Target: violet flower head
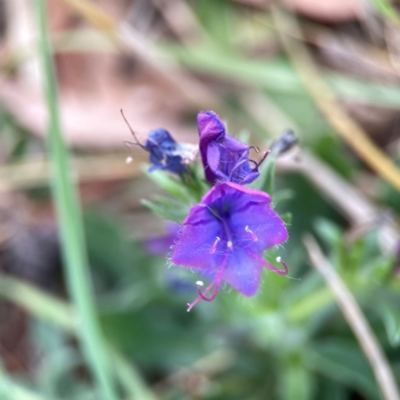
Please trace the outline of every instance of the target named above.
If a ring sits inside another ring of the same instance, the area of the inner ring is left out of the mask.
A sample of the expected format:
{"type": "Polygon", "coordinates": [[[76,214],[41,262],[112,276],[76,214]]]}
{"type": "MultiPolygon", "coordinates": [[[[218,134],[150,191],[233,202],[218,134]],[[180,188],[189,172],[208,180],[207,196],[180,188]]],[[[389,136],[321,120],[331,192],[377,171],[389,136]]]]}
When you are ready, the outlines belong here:
{"type": "Polygon", "coordinates": [[[271,199],[269,195],[258,190],[246,188],[238,184],[227,182],[219,182],[205,194],[200,203],[192,207],[188,216],[183,223],[183,232],[173,252],[172,262],[189,268],[211,280],[209,286],[203,290],[198,286],[199,296],[188,306],[188,311],[201,300],[212,301],[215,297],[223,280],[247,297],[255,294],[259,286],[263,266],[283,275],[288,272],[286,264],[282,262],[283,270],[278,269],[264,261],[263,252],[267,249],[288,240],[288,234],[283,221],[270,207],[271,199]],[[206,297],[212,288],[212,294],[206,297]]]}
{"type": "Polygon", "coordinates": [[[259,163],[249,159],[249,153],[251,148],[239,140],[227,134],[225,126],[217,114],[212,111],[204,111],[199,113],[197,118],[198,124],[198,130],[200,138],[200,151],[206,178],[210,183],[221,182],[232,182],[242,184],[248,184],[255,180],[259,175],[258,168],[265,158],[267,154],[266,153],[259,163]]]}
{"type": "Polygon", "coordinates": [[[169,132],[162,128],[157,128],[159,129],[152,130],[149,134],[144,147],[149,153],[151,166],[149,169],[150,172],[159,169],[164,170],[168,170],[179,175],[184,174],[187,170],[184,160],[179,150],[179,145],[172,137],[169,132]]]}
{"type": "Polygon", "coordinates": [[[134,131],[127,120],[122,110],[120,111],[135,140],[134,142],[130,141],[125,141],[125,144],[133,145],[137,145],[150,154],[149,158],[151,165],[149,169],[150,172],[157,170],[166,170],[181,175],[188,172],[186,163],[193,160],[197,153],[196,146],[188,144],[182,144],[175,141],[167,130],[160,128],[150,131],[144,146],[139,142],[134,131]]]}

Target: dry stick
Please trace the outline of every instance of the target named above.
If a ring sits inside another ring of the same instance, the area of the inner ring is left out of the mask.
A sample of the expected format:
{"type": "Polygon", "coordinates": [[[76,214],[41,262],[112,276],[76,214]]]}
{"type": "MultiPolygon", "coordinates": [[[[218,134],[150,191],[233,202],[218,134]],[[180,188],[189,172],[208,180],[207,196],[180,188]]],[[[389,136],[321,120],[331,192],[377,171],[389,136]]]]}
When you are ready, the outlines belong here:
{"type": "Polygon", "coordinates": [[[386,400],[399,400],[400,398],[394,377],[387,360],[381,348],[379,343],[351,292],[347,288],[339,276],[324,256],[316,241],[311,235],[307,235],[303,240],[305,245],[311,262],[314,268],[319,271],[336,297],[339,306],[347,322],[354,333],[372,368],[383,397],[386,400]]]}
{"type": "Polygon", "coordinates": [[[392,161],[379,149],[375,146],[361,127],[345,112],[321,78],[319,71],[306,49],[300,42],[285,34],[285,32],[290,32],[296,36],[302,38],[301,32],[294,18],[285,13],[276,7],[272,7],[272,13],[280,40],[290,58],[305,86],[314,100],[316,104],[332,126],[368,165],[400,192],[400,171],[392,161]]]}
{"type": "MultiPolygon", "coordinates": [[[[73,164],[77,173],[77,178],[80,183],[99,181],[108,181],[126,179],[130,179],[140,172],[138,162],[128,165],[124,161],[126,157],[126,153],[118,153],[116,154],[102,154],[98,156],[75,156],[73,159],[73,164]]],[[[26,189],[48,184],[50,176],[48,161],[42,157],[33,157],[22,162],[16,162],[8,165],[0,166],[0,194],[11,190],[26,189]]],[[[141,162],[145,161],[143,155],[139,153],[134,153],[135,160],[141,162]]]]}
{"type": "Polygon", "coordinates": [[[361,226],[367,223],[372,223],[378,227],[380,244],[383,250],[390,254],[395,254],[400,238],[399,227],[389,218],[382,218],[383,212],[372,202],[368,199],[355,187],[345,180],[329,166],[307,151],[303,150],[291,157],[285,156],[277,160],[277,170],[281,172],[293,172],[300,173],[306,177],[328,200],[332,202],[339,211],[353,224],[357,226],[361,226]]]}

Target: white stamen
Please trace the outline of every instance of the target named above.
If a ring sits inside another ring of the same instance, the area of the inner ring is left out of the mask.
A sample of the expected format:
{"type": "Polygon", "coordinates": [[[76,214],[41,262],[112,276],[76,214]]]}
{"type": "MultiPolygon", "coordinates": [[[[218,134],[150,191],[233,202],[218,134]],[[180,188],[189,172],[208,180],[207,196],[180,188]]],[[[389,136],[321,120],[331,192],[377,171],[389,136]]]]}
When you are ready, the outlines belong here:
{"type": "Polygon", "coordinates": [[[230,250],[233,246],[233,245],[232,241],[228,241],[227,244],[227,246],[230,250]]]}
{"type": "Polygon", "coordinates": [[[245,226],[245,231],[251,234],[252,238],[254,241],[258,241],[258,239],[255,233],[250,229],[248,225],[245,226]]]}
{"type": "Polygon", "coordinates": [[[196,285],[199,286],[204,286],[204,283],[201,281],[196,281],[196,285]]]}
{"type": "Polygon", "coordinates": [[[128,157],[127,157],[125,161],[127,163],[125,164],[130,164],[133,160],[134,159],[130,156],[128,157]]]}
{"type": "Polygon", "coordinates": [[[282,259],[279,255],[277,258],[276,256],[276,260],[279,264],[280,263],[282,259]]]}
{"type": "Polygon", "coordinates": [[[216,250],[218,244],[220,240],[221,239],[217,236],[215,241],[211,249],[210,250],[210,254],[213,254],[216,250]]]}

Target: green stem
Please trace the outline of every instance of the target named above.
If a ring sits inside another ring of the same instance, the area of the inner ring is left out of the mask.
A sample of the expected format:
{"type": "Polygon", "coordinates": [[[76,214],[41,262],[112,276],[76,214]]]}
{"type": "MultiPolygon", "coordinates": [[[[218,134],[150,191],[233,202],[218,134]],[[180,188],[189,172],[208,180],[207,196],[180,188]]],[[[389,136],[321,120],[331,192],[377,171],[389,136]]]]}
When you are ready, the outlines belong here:
{"type": "Polygon", "coordinates": [[[293,305],[288,312],[289,319],[295,322],[299,322],[303,321],[311,316],[329,304],[334,303],[334,297],[331,291],[327,288],[323,288],[310,295],[293,305]]]}
{"type": "Polygon", "coordinates": [[[85,247],[83,226],[77,194],[70,172],[71,168],[68,161],[68,151],[64,143],[61,131],[56,88],[56,83],[47,28],[46,0],[35,0],[36,12],[40,41],[39,47],[49,118],[49,156],[51,163],[52,189],[56,207],[60,232],[60,238],[64,261],[65,271],[69,292],[78,314],[78,337],[92,372],[98,384],[103,398],[107,400],[116,400],[109,364],[96,312],[85,247]]]}

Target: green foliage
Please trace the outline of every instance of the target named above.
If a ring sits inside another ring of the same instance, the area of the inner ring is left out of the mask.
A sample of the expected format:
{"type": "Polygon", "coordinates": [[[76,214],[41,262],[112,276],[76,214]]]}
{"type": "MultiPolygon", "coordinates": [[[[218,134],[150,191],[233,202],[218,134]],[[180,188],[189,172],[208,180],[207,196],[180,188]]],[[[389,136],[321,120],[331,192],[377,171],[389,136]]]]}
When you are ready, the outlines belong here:
{"type": "Polygon", "coordinates": [[[309,361],[313,370],[318,374],[322,374],[330,378],[354,389],[365,396],[366,399],[380,399],[379,391],[377,389],[371,369],[368,363],[357,344],[345,340],[341,340],[330,338],[320,342],[314,343],[312,353],[309,357],[309,361]]]}
{"type": "MultiPolygon", "coordinates": [[[[54,83],[51,69],[47,64],[46,73],[52,126],[49,153],[54,173],[52,185],[58,209],[65,268],[70,296],[64,301],[17,279],[0,275],[0,296],[24,309],[31,316],[26,328],[36,362],[33,374],[13,375],[0,367],[0,398],[7,400],[100,400],[108,398],[148,400],[198,398],[214,400],[324,400],[379,399],[380,393],[369,364],[322,277],[310,266],[302,241],[305,232],[314,234],[334,268],[359,303],[381,346],[386,352],[398,382],[400,378],[400,288],[398,273],[399,259],[383,250],[378,221],[357,232],[321,192],[299,173],[276,174],[276,156],[268,156],[260,170],[262,175],[251,186],[270,193],[275,208],[288,227],[290,238],[288,242],[265,253],[265,260],[278,267],[277,257],[281,256],[289,266],[289,276],[285,277],[264,270],[260,292],[248,299],[226,286],[213,303],[201,302],[188,314],[185,304],[196,296],[196,276],[189,271],[170,266],[168,250],[164,255],[149,254],[143,241],[130,239],[130,232],[141,233],[141,226],[134,227],[107,207],[89,207],[81,215],[68,162],[69,154],[60,135],[54,83]]],[[[301,144],[351,184],[365,168],[335,135],[317,110],[294,69],[282,55],[267,56],[261,47],[251,48],[248,44],[259,40],[262,45],[276,34],[265,11],[252,20],[245,5],[230,0],[200,0],[187,2],[209,39],[191,44],[163,43],[160,47],[188,72],[196,72],[213,82],[218,79],[230,84],[216,101],[224,111],[231,134],[246,127],[260,139],[271,141],[270,135],[279,136],[275,126],[298,127],[301,144]],[[268,100],[279,111],[259,120],[244,102],[247,92],[259,95],[263,114],[263,100],[268,100]]],[[[198,163],[189,167],[189,173],[182,178],[160,171],[145,174],[162,191],[141,201],[143,205],[165,220],[181,223],[209,188],[198,163]]],[[[399,85],[366,81],[355,77],[323,70],[323,75],[330,88],[342,99],[372,106],[400,108],[399,85]]],[[[44,147],[42,142],[29,136],[9,114],[0,109],[0,127],[6,160],[22,160],[26,152],[36,152],[44,147]]],[[[400,210],[400,195],[383,182],[378,182],[377,203],[397,217],[400,210]]],[[[386,1],[374,0],[373,4],[392,20],[394,11],[386,1]]],[[[41,51],[47,60],[50,52],[43,42],[41,51]]],[[[44,1],[37,0],[40,10],[44,13],[44,1]]],[[[250,136],[247,140],[251,145],[256,139],[250,136]]]]}

